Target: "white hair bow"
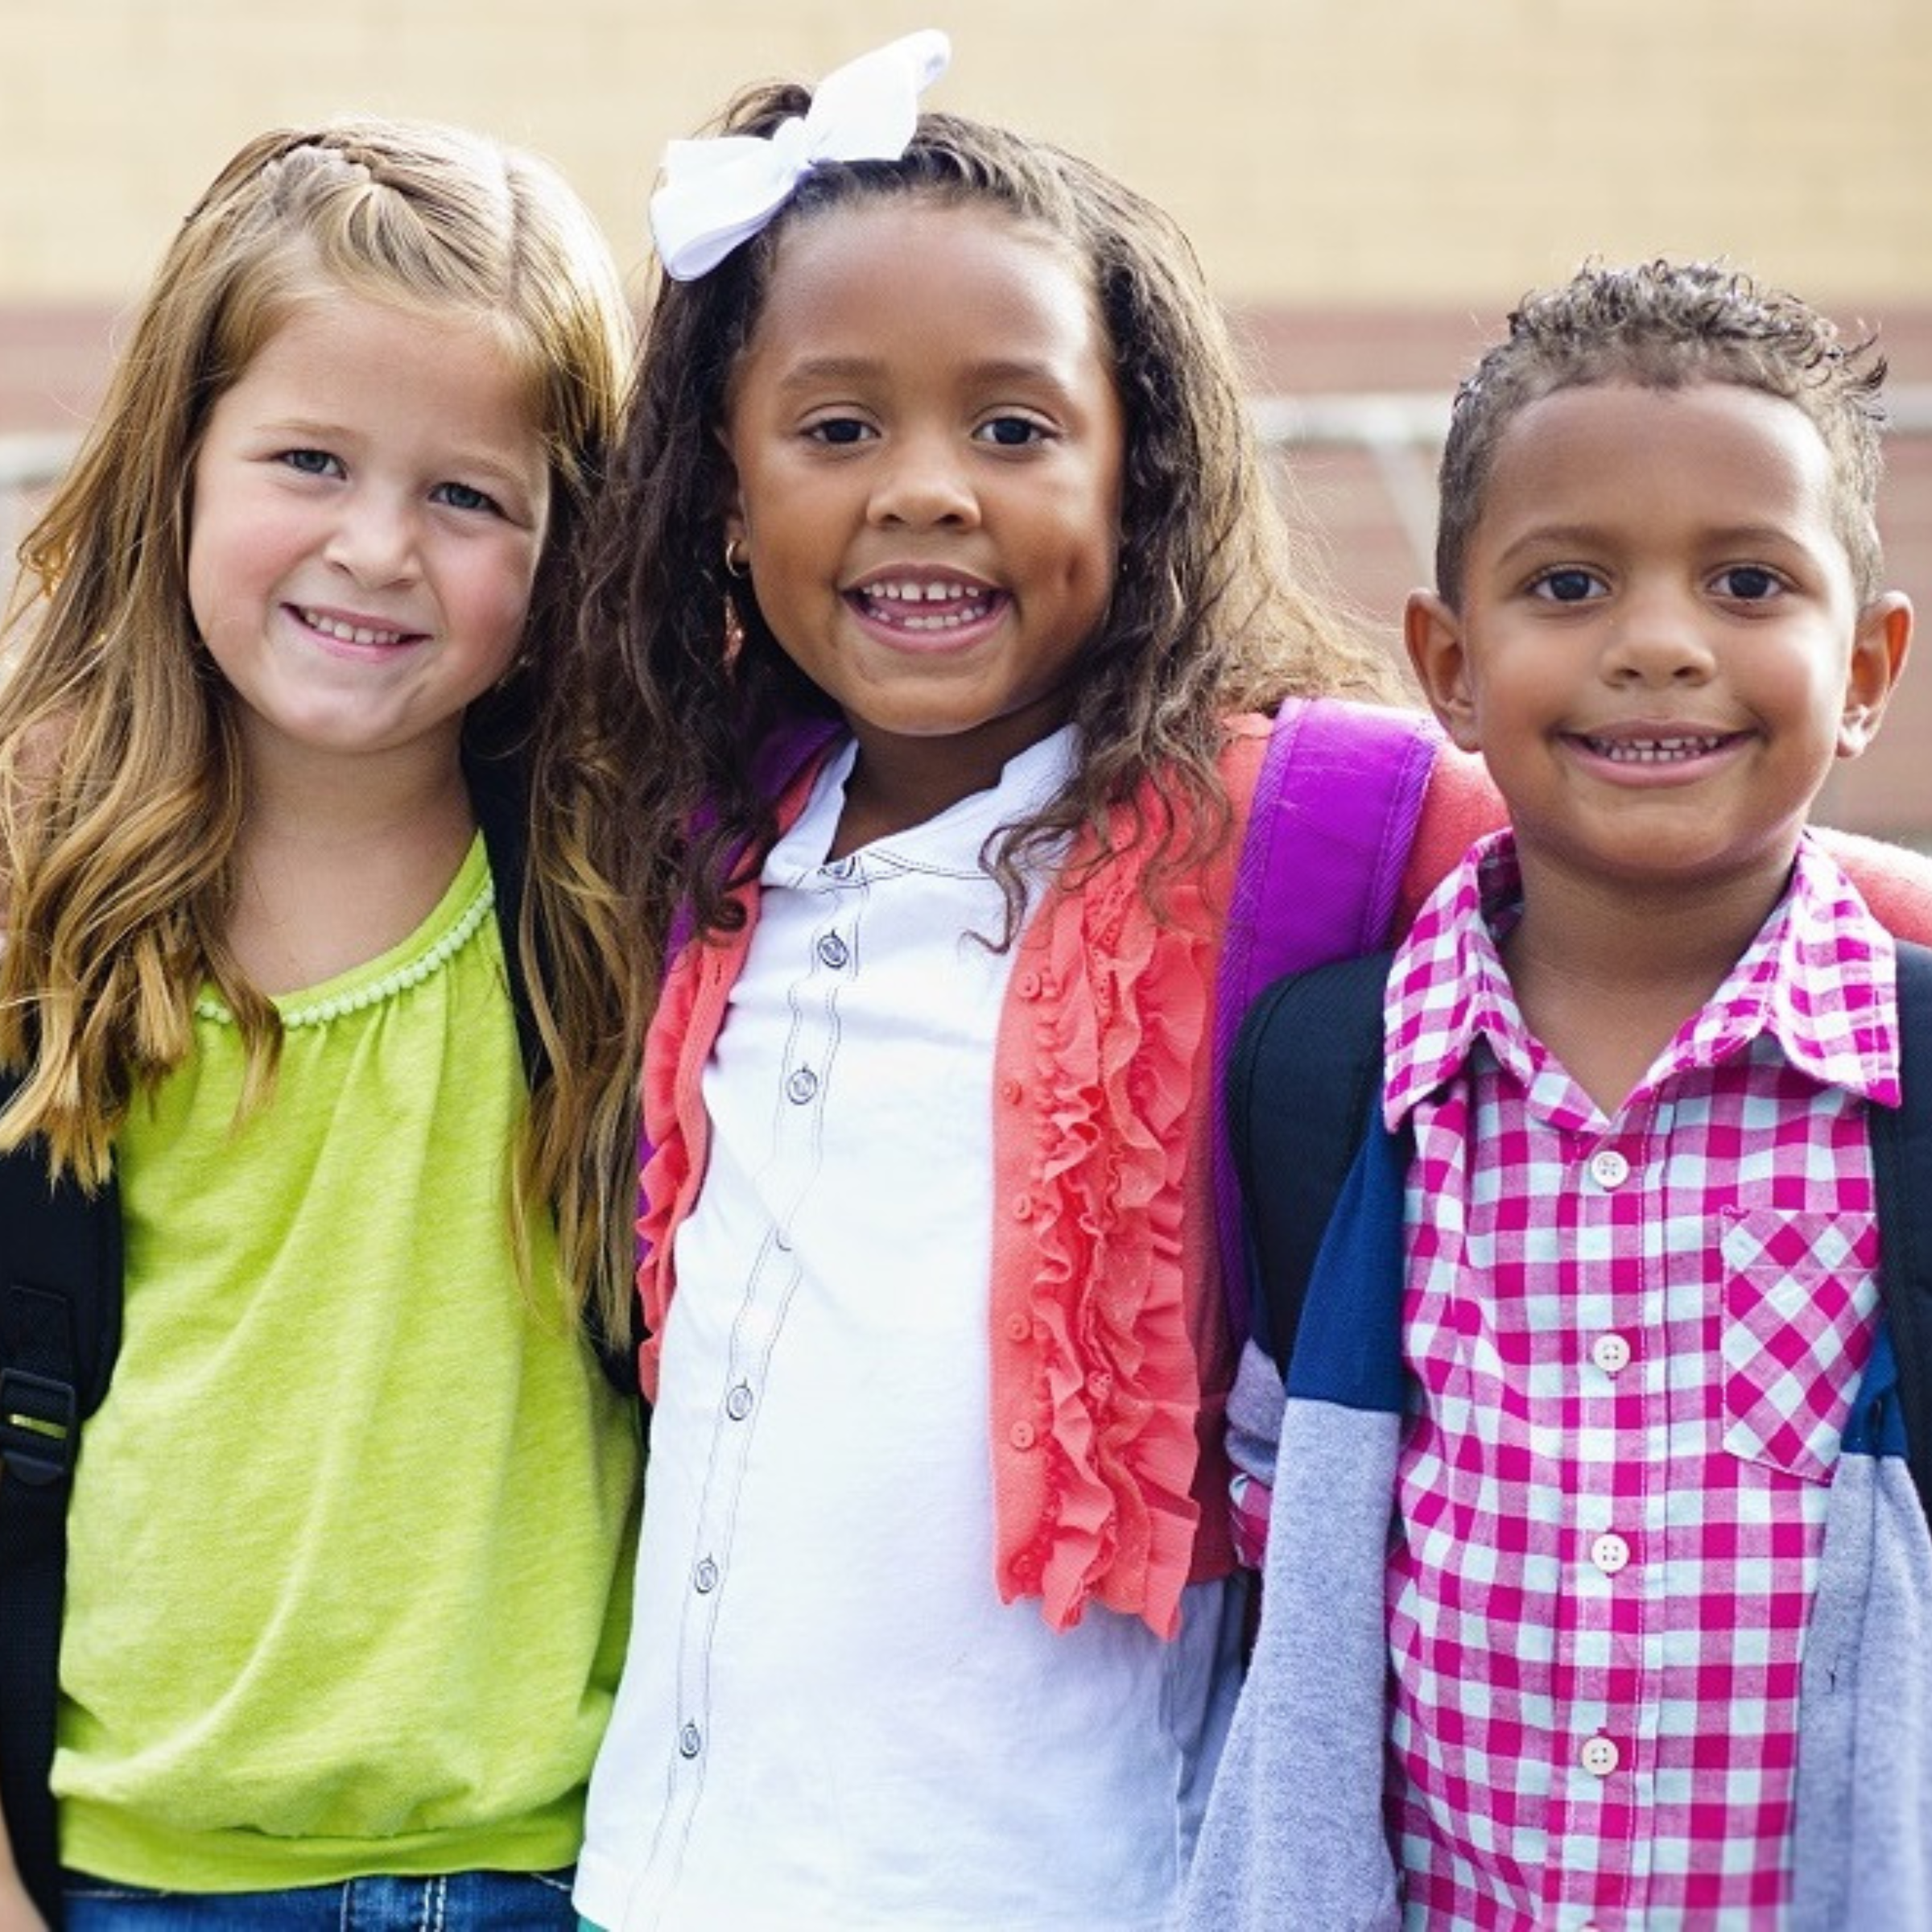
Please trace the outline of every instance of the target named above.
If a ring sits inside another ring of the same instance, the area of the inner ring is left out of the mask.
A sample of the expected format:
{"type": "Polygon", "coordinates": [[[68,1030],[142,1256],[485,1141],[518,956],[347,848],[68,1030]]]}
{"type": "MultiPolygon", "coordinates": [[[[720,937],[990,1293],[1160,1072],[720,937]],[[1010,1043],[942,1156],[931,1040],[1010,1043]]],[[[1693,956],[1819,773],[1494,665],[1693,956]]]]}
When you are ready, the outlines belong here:
{"type": "Polygon", "coordinates": [[[945,69],[951,55],[948,38],[938,30],[925,30],[896,40],[836,70],[819,83],[805,117],[786,119],[770,137],[734,136],[670,142],[663,163],[663,180],[650,204],[655,244],[668,275],[680,282],[700,278],[766,226],[805,175],[821,163],[897,159],[903,154],[916,126],[919,95],[945,69]]]}

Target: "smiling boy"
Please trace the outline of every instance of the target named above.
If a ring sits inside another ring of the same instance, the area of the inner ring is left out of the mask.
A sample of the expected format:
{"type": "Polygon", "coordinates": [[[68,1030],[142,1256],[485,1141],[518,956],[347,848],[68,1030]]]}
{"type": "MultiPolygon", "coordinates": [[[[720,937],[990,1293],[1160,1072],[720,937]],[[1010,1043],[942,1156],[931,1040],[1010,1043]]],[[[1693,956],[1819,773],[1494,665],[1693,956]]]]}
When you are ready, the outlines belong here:
{"type": "MultiPolygon", "coordinates": [[[[1926,1926],[1932,1544],[1908,1486],[1876,1487],[1844,1447],[1886,1376],[1868,1110],[1900,1104],[1894,946],[1804,824],[1832,765],[1869,743],[1907,653],[1910,605],[1881,588],[1874,514],[1883,365],[1803,304],[1721,268],[1665,263],[1586,272],[1525,304],[1459,393],[1444,459],[1436,589],[1410,598],[1405,638],[1424,692],[1455,742],[1484,758],[1511,815],[1431,898],[1396,956],[1386,991],[1383,1124],[1407,1136],[1397,1393],[1382,1409],[1334,1395],[1297,1402],[1311,1327],[1296,1352],[1269,1533],[1263,1629],[1199,1854],[1191,1923],[1479,1927],[1926,1926]],[[1377,1613],[1350,1685],[1337,1638],[1365,1597],[1377,1613]],[[1907,1616],[1872,1608],[1884,1575],[1905,1577],[1907,1616]],[[1358,1600],[1336,1604],[1352,1554],[1358,1600]]],[[[1353,1334],[1375,1333],[1374,1288],[1356,1280],[1353,1334]]]]}

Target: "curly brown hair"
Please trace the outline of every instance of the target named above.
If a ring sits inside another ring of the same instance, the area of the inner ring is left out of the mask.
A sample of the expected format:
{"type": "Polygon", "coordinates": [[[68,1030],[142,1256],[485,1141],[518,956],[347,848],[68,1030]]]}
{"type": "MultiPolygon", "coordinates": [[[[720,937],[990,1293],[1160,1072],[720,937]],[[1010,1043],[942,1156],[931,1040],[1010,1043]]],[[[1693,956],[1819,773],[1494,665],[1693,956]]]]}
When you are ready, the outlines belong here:
{"type": "Polygon", "coordinates": [[[1847,344],[1833,323],[1807,303],[1720,262],[1657,259],[1630,266],[1587,264],[1565,285],[1527,295],[1508,319],[1508,335],[1486,352],[1456,392],[1440,466],[1435,573],[1439,593],[1453,607],[1459,600],[1468,544],[1479,519],[1496,449],[1511,421],[1537,401],[1565,389],[1620,382],[1663,390],[1713,382],[1757,390],[1795,404],[1814,425],[1832,460],[1835,518],[1862,600],[1876,593],[1883,576],[1875,510],[1881,472],[1885,363],[1870,336],[1847,344]]]}
{"type": "MultiPolygon", "coordinates": [[[[721,435],[733,374],[758,326],[787,233],[881,198],[910,196],[938,208],[990,205],[1057,239],[1089,282],[1125,419],[1122,538],[1110,609],[1075,667],[1072,715],[1084,752],[1069,786],[1032,819],[1003,834],[987,861],[1007,893],[1010,941],[1026,858],[1087,829],[1100,841],[1150,838],[1150,893],[1224,836],[1228,815],[1216,767],[1229,712],[1271,707],[1290,692],[1393,697],[1402,689],[1393,657],[1318,599],[1260,464],[1241,365],[1187,240],[1168,216],[1096,167],[1049,144],[956,115],[927,113],[901,159],[816,166],[766,229],[698,280],[660,280],[652,304],[625,435],[590,535],[574,687],[637,775],[629,811],[610,820],[625,849],[609,857],[661,943],[675,906],[689,907],[700,931],[730,929],[741,916],[729,895],[767,848],[775,828],[752,752],[788,718],[831,715],[828,700],[789,663],[750,589],[723,566],[731,478],[721,435]],[[1129,807],[1125,833],[1108,822],[1120,806],[1129,807]]],[[[766,136],[810,105],[804,88],[779,83],[749,89],[727,105],[713,132],[766,136]]]]}

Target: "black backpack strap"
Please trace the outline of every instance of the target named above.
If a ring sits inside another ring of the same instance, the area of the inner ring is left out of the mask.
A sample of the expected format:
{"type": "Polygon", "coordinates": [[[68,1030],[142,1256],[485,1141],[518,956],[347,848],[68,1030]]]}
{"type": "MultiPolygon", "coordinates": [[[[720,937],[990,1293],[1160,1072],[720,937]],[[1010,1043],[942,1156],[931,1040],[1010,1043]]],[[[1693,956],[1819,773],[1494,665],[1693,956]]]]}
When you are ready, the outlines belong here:
{"type": "Polygon", "coordinates": [[[1278,980],[1254,1001],[1241,1028],[1229,1061],[1227,1099],[1229,1150],[1242,1194],[1248,1235],[1253,1339],[1286,1370],[1315,1257],[1364,1132],[1383,1074],[1382,1002],[1393,955],[1385,951],[1278,980]]]}
{"type": "Polygon", "coordinates": [[[526,1078],[533,1086],[547,1068],[547,1060],[535,1019],[518,939],[528,843],[526,815],[528,795],[525,774],[514,754],[489,755],[466,749],[464,770],[474,814],[485,846],[490,867],[494,907],[526,1078]]]}
{"type": "Polygon", "coordinates": [[[54,1187],[35,1147],[0,1157],[0,1797],[16,1863],[29,1893],[52,1926],[61,1923],[56,1815],[50,1785],[58,1699],[58,1669],[65,1580],[68,1506],[83,1424],[104,1397],[121,1339],[122,1239],[119,1193],[112,1182],[90,1196],[69,1179],[54,1187]]]}
{"type": "Polygon", "coordinates": [[[1913,1477],[1928,1517],[1932,1518],[1932,949],[1901,941],[1898,946],[1898,1002],[1903,1058],[1903,1105],[1898,1109],[1873,1108],[1871,1131],[1880,1226],[1881,1294],[1898,1364],[1899,1392],[1913,1477]]]}
{"type": "MultiPolygon", "coordinates": [[[[548,1059],[534,1013],[518,940],[527,851],[527,777],[514,754],[489,754],[467,747],[464,766],[474,813],[488,855],[493,883],[494,909],[526,1079],[533,1087],[547,1069],[548,1059]]],[[[594,1300],[585,1302],[583,1324],[609,1381],[626,1395],[638,1396],[638,1333],[611,1336],[594,1300]]],[[[539,966],[546,965],[539,932],[539,966]]]]}

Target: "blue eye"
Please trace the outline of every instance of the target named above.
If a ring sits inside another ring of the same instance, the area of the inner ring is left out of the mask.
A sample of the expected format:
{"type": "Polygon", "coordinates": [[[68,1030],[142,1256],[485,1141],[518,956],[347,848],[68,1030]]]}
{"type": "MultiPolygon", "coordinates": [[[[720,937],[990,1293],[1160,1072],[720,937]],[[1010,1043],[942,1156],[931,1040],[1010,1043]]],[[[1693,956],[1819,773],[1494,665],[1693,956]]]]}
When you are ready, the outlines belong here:
{"type": "Polygon", "coordinates": [[[452,481],[439,485],[432,493],[432,499],[458,510],[469,511],[494,512],[498,507],[494,499],[485,493],[465,484],[452,481]]]}
{"type": "Polygon", "coordinates": [[[1546,600],[1560,603],[1579,603],[1604,594],[1605,585],[1594,572],[1579,567],[1565,567],[1548,571],[1536,579],[1531,586],[1532,594],[1546,600]]]}
{"type": "Polygon", "coordinates": [[[321,476],[340,473],[341,467],[336,459],[325,451],[310,448],[299,448],[282,452],[278,459],[281,464],[303,475],[321,476]]]}

